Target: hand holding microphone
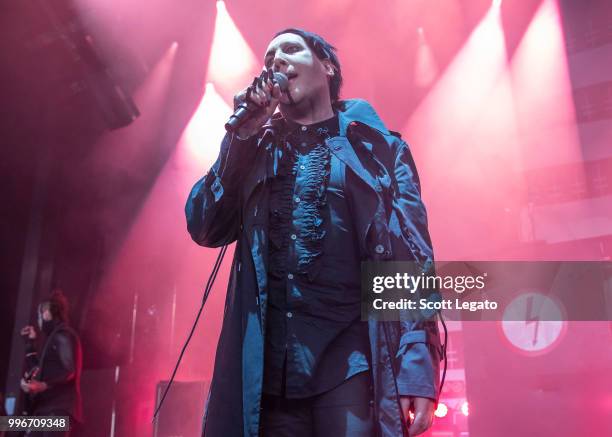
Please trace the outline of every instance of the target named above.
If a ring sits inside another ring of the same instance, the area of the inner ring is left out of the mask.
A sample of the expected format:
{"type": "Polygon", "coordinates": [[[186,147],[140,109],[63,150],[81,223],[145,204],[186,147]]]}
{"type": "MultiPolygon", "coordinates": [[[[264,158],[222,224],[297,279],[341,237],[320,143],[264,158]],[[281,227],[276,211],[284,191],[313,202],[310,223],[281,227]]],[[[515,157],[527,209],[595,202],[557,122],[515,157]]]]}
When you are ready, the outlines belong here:
{"type": "Polygon", "coordinates": [[[280,98],[282,93],[286,91],[288,86],[288,79],[284,74],[279,72],[273,73],[272,70],[265,70],[260,76],[255,78],[252,84],[234,97],[235,111],[226,124],[225,127],[228,132],[236,132],[240,138],[246,138],[256,133],[263,124],[271,117],[279,103],[280,98]]]}

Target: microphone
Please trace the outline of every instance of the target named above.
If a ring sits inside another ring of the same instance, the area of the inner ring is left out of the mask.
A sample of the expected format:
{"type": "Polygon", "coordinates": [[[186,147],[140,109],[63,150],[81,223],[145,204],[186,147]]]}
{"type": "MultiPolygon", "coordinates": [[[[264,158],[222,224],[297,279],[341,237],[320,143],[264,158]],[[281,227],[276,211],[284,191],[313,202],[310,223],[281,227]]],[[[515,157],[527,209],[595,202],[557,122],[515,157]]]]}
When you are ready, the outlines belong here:
{"type": "MultiPolygon", "coordinates": [[[[225,126],[226,131],[230,132],[234,132],[238,129],[262,108],[255,104],[247,101],[240,104],[229,119],[225,126]]],[[[279,84],[280,90],[282,92],[286,92],[288,88],[288,79],[286,75],[279,72],[274,72],[274,82],[279,84]]]]}

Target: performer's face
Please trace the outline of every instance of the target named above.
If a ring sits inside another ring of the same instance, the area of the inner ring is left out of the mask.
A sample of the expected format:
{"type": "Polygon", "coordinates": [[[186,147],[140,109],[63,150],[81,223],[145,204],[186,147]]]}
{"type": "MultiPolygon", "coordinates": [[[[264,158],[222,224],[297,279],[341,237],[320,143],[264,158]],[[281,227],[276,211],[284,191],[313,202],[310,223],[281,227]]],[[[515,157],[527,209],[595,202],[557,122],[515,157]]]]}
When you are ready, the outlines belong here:
{"type": "MultiPolygon", "coordinates": [[[[285,33],[274,38],[269,45],[264,60],[265,68],[284,73],[289,79],[288,91],[296,105],[306,101],[312,102],[329,100],[329,79],[334,73],[333,65],[328,59],[320,60],[312,51],[301,36],[290,33],[285,33]]],[[[281,98],[280,104],[290,104],[285,92],[281,98]]]]}
{"type": "Polygon", "coordinates": [[[42,331],[43,322],[46,321],[52,320],[52,315],[49,309],[48,305],[40,304],[38,310],[38,323],[39,329],[41,329],[42,331]]]}

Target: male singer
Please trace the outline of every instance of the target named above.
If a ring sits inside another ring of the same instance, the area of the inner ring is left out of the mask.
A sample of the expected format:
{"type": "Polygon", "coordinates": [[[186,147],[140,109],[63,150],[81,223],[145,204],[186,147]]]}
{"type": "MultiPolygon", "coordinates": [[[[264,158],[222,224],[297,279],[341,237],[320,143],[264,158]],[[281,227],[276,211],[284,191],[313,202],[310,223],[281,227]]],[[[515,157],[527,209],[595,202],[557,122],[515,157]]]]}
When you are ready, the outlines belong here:
{"type": "Polygon", "coordinates": [[[360,321],[360,262],[366,260],[415,260],[426,270],[434,260],[417,173],[407,144],[395,132],[389,131],[366,100],[338,100],[343,77],[335,48],[315,33],[289,28],[275,35],[265,52],[263,74],[234,98],[237,104],[248,101],[252,110],[246,123],[224,137],[219,157],[206,176],[195,184],[186,203],[187,228],[196,243],[213,248],[237,241],[213,378],[204,420],[203,436],[210,437],[240,436],[386,436],[418,435],[430,427],[438,394],[441,350],[436,321],[402,322],[360,321]],[[288,80],[283,89],[272,73],[282,72],[288,80]],[[411,424],[408,413],[411,406],[415,415],[411,424]]]}

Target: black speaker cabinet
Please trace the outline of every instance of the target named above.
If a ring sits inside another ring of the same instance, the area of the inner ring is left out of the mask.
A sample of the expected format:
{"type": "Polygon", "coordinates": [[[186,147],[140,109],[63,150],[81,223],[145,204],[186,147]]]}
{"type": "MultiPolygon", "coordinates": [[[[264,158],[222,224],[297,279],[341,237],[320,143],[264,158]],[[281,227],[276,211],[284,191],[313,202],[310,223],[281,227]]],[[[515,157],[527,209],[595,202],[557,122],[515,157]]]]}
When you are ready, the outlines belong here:
{"type": "MultiPolygon", "coordinates": [[[[204,381],[184,382],[175,382],[172,385],[167,395],[161,410],[154,424],[154,437],[200,437],[202,428],[202,421],[204,410],[205,401],[208,394],[209,383],[204,381]]],[[[156,406],[158,405],[168,384],[168,381],[161,381],[157,384],[156,393],[156,406]]]]}

